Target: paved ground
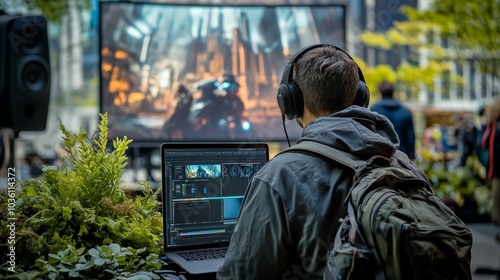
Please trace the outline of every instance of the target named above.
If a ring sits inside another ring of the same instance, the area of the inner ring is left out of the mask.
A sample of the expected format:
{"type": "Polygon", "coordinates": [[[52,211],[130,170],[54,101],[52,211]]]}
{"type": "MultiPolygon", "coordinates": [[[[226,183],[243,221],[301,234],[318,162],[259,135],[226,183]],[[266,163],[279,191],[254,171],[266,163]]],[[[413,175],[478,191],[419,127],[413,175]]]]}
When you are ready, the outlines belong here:
{"type": "Polygon", "coordinates": [[[500,280],[500,246],[500,242],[495,239],[496,234],[500,233],[500,227],[487,223],[469,223],[468,225],[473,235],[472,262],[471,266],[474,280],[500,280]],[[492,270],[499,270],[497,274],[490,275],[479,273],[479,270],[485,269],[492,270]]]}

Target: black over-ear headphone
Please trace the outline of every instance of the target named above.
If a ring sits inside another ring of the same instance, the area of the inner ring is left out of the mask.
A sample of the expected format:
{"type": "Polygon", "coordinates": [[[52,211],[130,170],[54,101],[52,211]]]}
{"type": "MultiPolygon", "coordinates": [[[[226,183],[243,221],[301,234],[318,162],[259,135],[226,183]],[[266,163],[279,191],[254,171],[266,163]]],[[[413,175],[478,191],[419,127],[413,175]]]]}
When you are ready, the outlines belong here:
{"type": "MultiPolygon", "coordinates": [[[[297,59],[310,50],[316,48],[324,46],[331,46],[345,54],[354,61],[350,55],[342,49],[330,44],[315,44],[306,47],[297,52],[290,60],[285,67],[277,94],[278,105],[283,115],[290,120],[301,117],[303,113],[303,96],[298,86],[292,81],[293,71],[293,65],[297,59]]],[[[358,65],[359,81],[355,99],[352,105],[356,105],[368,108],[370,96],[369,90],[365,82],[363,74],[358,65]]]]}

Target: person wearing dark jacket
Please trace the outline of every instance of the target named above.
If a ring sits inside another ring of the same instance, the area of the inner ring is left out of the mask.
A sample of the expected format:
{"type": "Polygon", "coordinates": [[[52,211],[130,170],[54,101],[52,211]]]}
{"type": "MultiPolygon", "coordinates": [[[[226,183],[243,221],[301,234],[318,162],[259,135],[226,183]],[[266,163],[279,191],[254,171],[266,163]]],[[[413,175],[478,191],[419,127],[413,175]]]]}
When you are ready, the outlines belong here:
{"type": "MultiPolygon", "coordinates": [[[[322,159],[311,155],[298,153],[284,153],[272,159],[252,177],[247,189],[224,263],[217,273],[217,279],[322,279],[326,267],[327,255],[340,224],[339,219],[345,217],[346,211],[344,204],[349,188],[353,183],[353,172],[345,166],[327,163],[322,159]]],[[[293,65],[291,79],[301,93],[303,102],[295,121],[303,128],[302,136],[298,139],[297,143],[307,140],[322,143],[353,154],[358,157],[366,159],[376,154],[392,157],[399,145],[398,137],[391,122],[384,116],[361,106],[353,105],[359,78],[359,68],[347,53],[333,46],[321,45],[305,51],[288,65],[293,65]]]]}
{"type": "Polygon", "coordinates": [[[398,149],[405,153],[413,160],[415,156],[415,135],[413,117],[411,111],[397,100],[393,97],[395,88],[394,84],[390,82],[385,81],[378,85],[378,89],[382,95],[382,99],[378,102],[372,105],[370,109],[373,111],[385,116],[390,120],[393,125],[395,130],[398,133],[400,144],[398,149]]]}
{"type": "MultiPolygon", "coordinates": [[[[500,226],[500,98],[497,98],[490,103],[485,109],[486,123],[486,128],[482,140],[482,147],[488,151],[489,158],[487,164],[487,178],[492,182],[492,197],[493,201],[491,215],[491,219],[493,223],[500,226]]],[[[497,235],[497,239],[500,239],[497,235]]]]}

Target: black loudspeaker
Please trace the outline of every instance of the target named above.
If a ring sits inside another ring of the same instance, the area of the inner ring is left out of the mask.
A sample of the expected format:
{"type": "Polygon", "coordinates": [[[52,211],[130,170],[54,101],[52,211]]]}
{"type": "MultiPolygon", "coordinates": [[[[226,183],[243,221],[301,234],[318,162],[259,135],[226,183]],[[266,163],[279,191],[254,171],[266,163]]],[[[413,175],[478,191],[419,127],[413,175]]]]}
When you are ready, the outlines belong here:
{"type": "MultiPolygon", "coordinates": [[[[310,50],[316,48],[324,46],[330,46],[344,53],[354,61],[350,55],[342,49],[330,44],[314,44],[316,45],[311,45],[304,48],[299,51],[293,56],[285,67],[277,94],[277,99],[280,110],[285,117],[290,120],[301,117],[303,113],[303,96],[298,86],[292,81],[293,71],[293,65],[297,59],[310,50]]],[[[359,81],[355,99],[353,105],[356,105],[368,108],[370,96],[369,90],[366,83],[362,72],[358,65],[359,81]]]]}
{"type": "Polygon", "coordinates": [[[0,20],[0,128],[12,128],[16,134],[21,131],[44,131],[46,126],[50,95],[50,67],[46,17],[39,16],[20,16],[2,14],[0,20]]]}

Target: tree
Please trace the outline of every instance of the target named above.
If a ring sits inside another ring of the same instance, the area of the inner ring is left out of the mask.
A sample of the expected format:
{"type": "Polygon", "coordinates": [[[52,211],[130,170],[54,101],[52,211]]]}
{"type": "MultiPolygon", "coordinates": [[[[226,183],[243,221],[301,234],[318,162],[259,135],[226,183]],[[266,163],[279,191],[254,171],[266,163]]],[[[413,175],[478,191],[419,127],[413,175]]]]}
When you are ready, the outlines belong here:
{"type": "Polygon", "coordinates": [[[430,10],[418,11],[409,9],[407,14],[411,19],[420,21],[424,20],[436,24],[440,27],[441,35],[451,38],[459,48],[469,50],[476,50],[481,52],[496,51],[500,51],[500,2],[493,0],[459,1],[447,0],[439,0],[433,2],[430,10]]]}
{"type": "MultiPolygon", "coordinates": [[[[390,50],[401,55],[401,62],[394,70],[394,74],[404,90],[415,93],[419,90],[421,85],[433,88],[436,84],[437,76],[450,86],[463,84],[463,78],[450,73],[451,63],[467,59],[479,62],[483,73],[490,73],[498,77],[498,62],[500,55],[499,35],[500,31],[499,24],[500,5],[498,1],[491,0],[467,1],[435,0],[426,11],[407,6],[401,7],[401,12],[407,17],[408,21],[393,23],[393,27],[383,33],[369,32],[363,32],[359,37],[360,41],[369,46],[384,50],[390,50]],[[418,53],[419,58],[416,63],[410,63],[407,58],[412,53],[418,53]],[[496,58],[497,63],[491,61],[496,58]]],[[[367,67],[367,71],[374,70],[367,67]]]]}
{"type": "Polygon", "coordinates": [[[408,9],[407,13],[410,19],[418,21],[426,21],[439,26],[439,31],[441,36],[451,41],[454,45],[455,50],[454,54],[457,59],[473,59],[477,61],[481,64],[483,72],[490,73],[497,77],[500,77],[498,64],[500,59],[500,2],[495,0],[460,1],[446,0],[433,1],[431,8],[423,11],[419,11],[408,9]],[[497,64],[491,62],[491,59],[496,60],[497,64]]]}
{"type": "MultiPolygon", "coordinates": [[[[69,0],[21,0],[23,1],[15,0],[0,0],[0,8],[7,8],[15,6],[23,6],[30,12],[41,12],[46,16],[49,21],[54,22],[60,22],[63,15],[67,15],[70,7],[69,0]]],[[[80,0],[76,1],[73,1],[79,11],[86,10],[90,8],[91,4],[90,0],[80,0]]]]}

